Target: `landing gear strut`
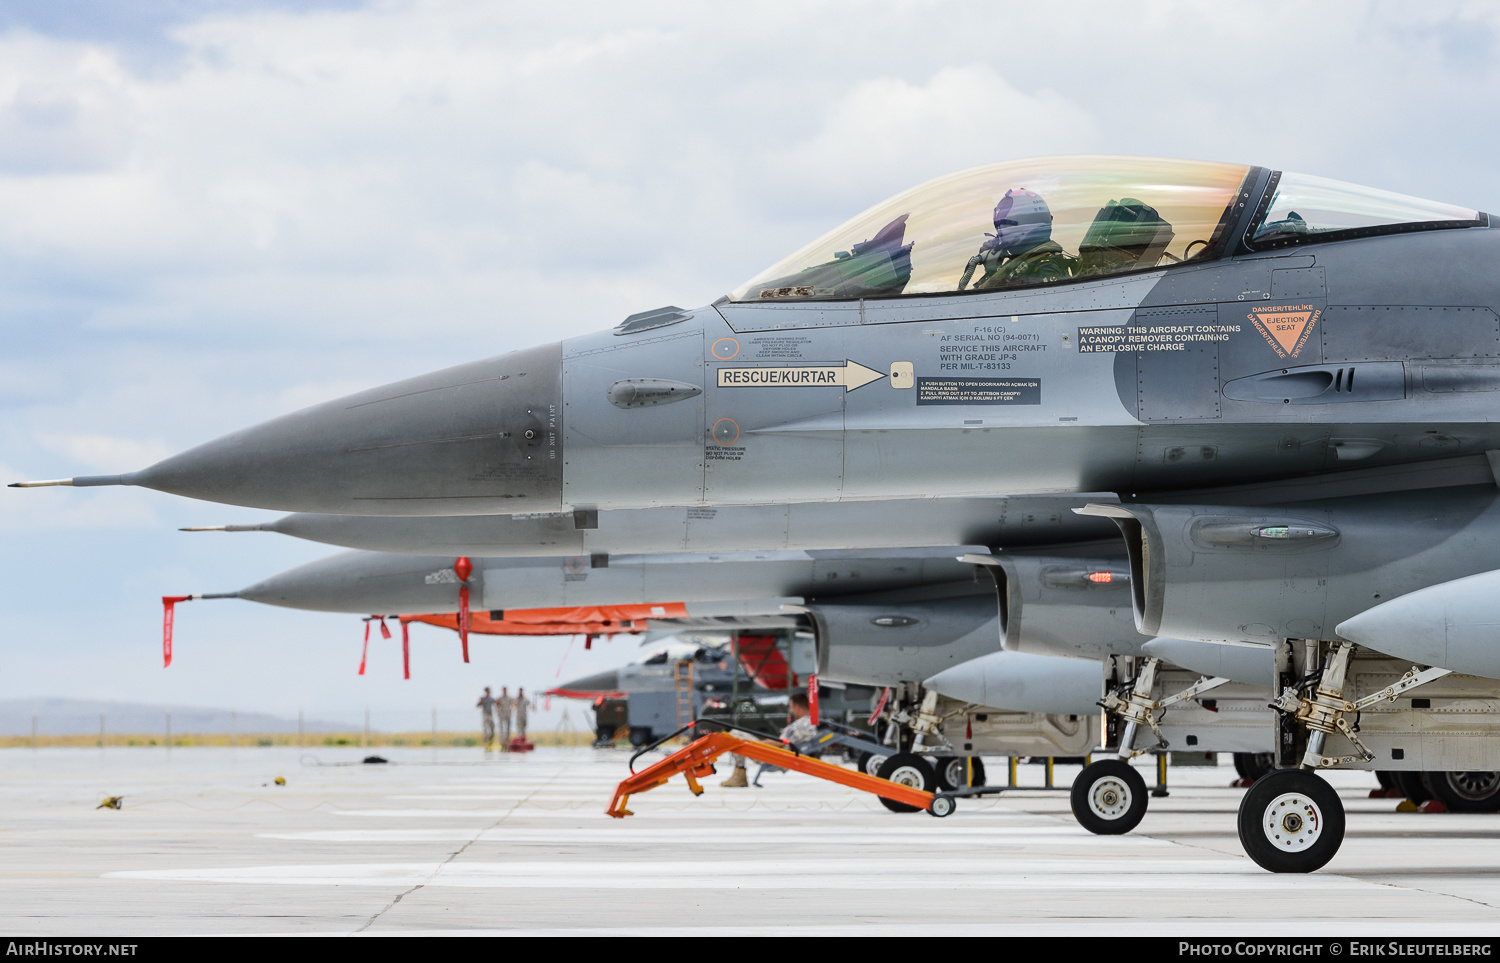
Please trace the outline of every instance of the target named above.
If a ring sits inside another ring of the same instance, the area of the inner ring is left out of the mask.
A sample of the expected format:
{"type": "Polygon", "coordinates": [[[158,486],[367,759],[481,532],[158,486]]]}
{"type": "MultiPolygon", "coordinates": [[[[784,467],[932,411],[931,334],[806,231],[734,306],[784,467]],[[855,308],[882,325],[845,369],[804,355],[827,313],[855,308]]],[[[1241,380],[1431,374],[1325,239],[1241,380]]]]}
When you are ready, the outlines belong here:
{"type": "Polygon", "coordinates": [[[1077,821],[1092,833],[1108,835],[1128,833],[1140,823],[1148,805],[1148,793],[1143,779],[1128,763],[1134,757],[1168,747],[1159,727],[1160,716],[1166,708],[1192,699],[1231,680],[1222,677],[1202,678],[1196,683],[1166,699],[1156,700],[1152,696],[1161,659],[1145,658],[1128,692],[1111,692],[1099,703],[1104,711],[1123,721],[1115,758],[1098,761],[1086,767],[1074,781],[1070,796],[1071,807],[1077,821]],[[1156,737],[1155,745],[1137,749],[1135,743],[1141,728],[1149,728],[1156,737]]]}
{"type": "MultiPolygon", "coordinates": [[[[1364,698],[1345,697],[1355,644],[1343,640],[1332,644],[1320,666],[1318,658],[1321,646],[1316,641],[1290,640],[1301,652],[1303,682],[1286,686],[1271,705],[1288,720],[1282,724],[1305,727],[1307,737],[1299,768],[1271,772],[1254,783],[1241,801],[1238,822],[1239,835],[1246,852],[1259,866],[1273,872],[1311,872],[1325,865],[1337,851],[1343,839],[1345,820],[1342,803],[1330,785],[1310,771],[1341,766],[1366,766],[1376,759],[1358,736],[1358,712],[1382,702],[1393,702],[1401,694],[1451,673],[1443,668],[1411,669],[1396,682],[1364,698]],[[1325,756],[1328,737],[1338,732],[1355,751],[1352,755],[1325,756]]],[[[1397,785],[1410,781],[1420,773],[1396,773],[1397,785]]]]}

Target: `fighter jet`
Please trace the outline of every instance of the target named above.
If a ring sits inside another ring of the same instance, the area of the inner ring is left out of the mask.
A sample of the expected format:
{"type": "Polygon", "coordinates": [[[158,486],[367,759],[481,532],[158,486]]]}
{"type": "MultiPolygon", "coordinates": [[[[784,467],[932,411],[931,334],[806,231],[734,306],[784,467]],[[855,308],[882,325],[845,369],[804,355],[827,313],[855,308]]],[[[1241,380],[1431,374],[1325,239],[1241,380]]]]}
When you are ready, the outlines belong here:
{"type": "MultiPolygon", "coordinates": [[[[1003,498],[917,499],[831,503],[789,503],[718,508],[684,507],[573,513],[396,517],[297,513],[262,523],[188,527],[193,532],[271,532],[347,548],[415,555],[514,557],[692,552],[734,552],[792,549],[878,549],[928,545],[977,545],[1019,547],[1065,542],[1087,542],[1116,537],[1116,527],[1107,519],[1077,515],[1070,510],[1083,503],[1078,496],[1045,495],[1003,498]]],[[[1115,502],[1112,492],[1087,495],[1088,502],[1115,502]]]]}
{"type": "MultiPolygon", "coordinates": [[[[789,551],[476,559],[349,551],[302,565],[234,592],[216,596],[310,610],[358,613],[455,613],[467,608],[488,613],[573,606],[651,605],[650,620],[670,620],[674,626],[719,627],[724,619],[737,626],[790,626],[811,611],[847,626],[839,637],[853,646],[870,646],[880,665],[857,660],[869,679],[849,679],[875,685],[914,681],[999,647],[998,605],[992,580],[980,567],[956,558],[966,551],[989,551],[980,545],[871,551],[789,551]],[[909,659],[887,640],[867,640],[868,619],[879,617],[898,604],[905,613],[892,628],[923,624],[922,660],[909,659]],[[936,619],[942,628],[933,633],[924,626],[936,619]]],[[[1128,619],[1114,618],[1116,634],[1134,635],[1128,619]]],[[[831,658],[835,647],[831,635],[819,658],[831,658]]]]}
{"type": "MultiPolygon", "coordinates": [[[[624,725],[631,745],[642,746],[682,726],[679,712],[690,722],[701,715],[706,704],[734,693],[737,682],[742,682],[747,690],[754,684],[733,664],[726,638],[722,644],[673,636],[644,643],[652,648],[646,655],[619,667],[568,680],[543,694],[585,700],[598,706],[607,701],[618,702],[624,711],[624,725]]],[[[595,726],[599,745],[614,742],[616,724],[595,726]]]]}
{"type": "Polygon", "coordinates": [[[70,479],[73,485],[131,484],[227,503],[296,511],[392,515],[497,513],[978,494],[1163,490],[1292,477],[1353,466],[1409,463],[1495,447],[1497,433],[1463,388],[1485,389],[1498,356],[1489,216],[1471,209],[1256,166],[1142,158],[1078,157],[1005,162],[945,176],[880,203],[774,264],[709,307],[639,312],[609,331],[479,361],[349,396],[227,436],[131,474],[70,479]]]}
{"type": "MultiPolygon", "coordinates": [[[[1275,648],[1278,692],[1272,733],[1280,766],[1248,792],[1240,813],[1240,838],[1255,861],[1274,871],[1316,870],[1336,853],[1344,833],[1340,800],[1311,770],[1334,767],[1454,770],[1500,768],[1500,726],[1477,722],[1500,691],[1481,627],[1500,619],[1500,600],[1469,578],[1500,569],[1490,531],[1500,433],[1490,402],[1500,385],[1500,290],[1491,271],[1500,243],[1483,211],[1259,166],[1137,158],[1051,158],[995,164],[939,178],[878,204],[781,260],[708,307],[644,311],[601,333],[448,369],[317,406],[203,445],[132,474],[64,480],[73,485],[133,484],[215,501],[298,512],[389,515],[567,512],[585,529],[598,509],[1112,491],[1118,504],[1079,498],[1078,509],[1118,524],[1128,552],[1136,631],[1206,642],[1261,642],[1275,648]]],[[[1139,691],[1158,666],[1150,659],[1125,664],[1116,692],[1124,757],[1158,700],[1139,691]]]]}
{"type": "MultiPolygon", "coordinates": [[[[764,679],[764,658],[743,660],[752,677],[780,691],[812,676],[840,688],[840,705],[852,689],[889,691],[883,705],[888,752],[863,754],[866,766],[896,758],[928,788],[955,788],[942,774],[967,770],[966,758],[978,755],[1082,755],[1097,745],[1095,720],[1105,677],[1100,663],[1118,655],[1141,657],[1150,641],[1133,630],[1125,559],[1088,556],[1086,544],[1069,555],[990,555],[977,546],[874,551],[788,551],[608,558],[457,559],[349,551],[283,573],[226,596],[321,611],[428,611],[430,615],[400,615],[401,622],[426,621],[463,632],[466,595],[476,607],[472,631],[505,631],[480,625],[485,619],[530,622],[557,612],[595,620],[611,617],[636,619],[626,628],[694,628],[733,633],[739,652],[790,632],[793,654],[774,679],[764,679]],[[555,603],[586,606],[578,609],[514,609],[555,603]]],[[[1158,736],[1208,751],[1269,751],[1269,729],[1245,713],[1222,713],[1185,706],[1163,716],[1156,706],[1151,728],[1158,736]]],[[[1101,832],[1129,832],[1145,813],[1145,786],[1126,785],[1126,803],[1089,822],[1094,808],[1080,803],[1079,819],[1101,832]]],[[[661,697],[630,715],[636,737],[663,733],[661,697]]],[[[1262,713],[1270,694],[1270,653],[1263,647],[1249,704],[1262,713]]],[[[589,681],[615,692],[619,679],[589,681]]],[[[1217,657],[1212,663],[1229,675],[1236,670],[1217,657]]],[[[1164,669],[1161,681],[1183,677],[1164,669]]]]}

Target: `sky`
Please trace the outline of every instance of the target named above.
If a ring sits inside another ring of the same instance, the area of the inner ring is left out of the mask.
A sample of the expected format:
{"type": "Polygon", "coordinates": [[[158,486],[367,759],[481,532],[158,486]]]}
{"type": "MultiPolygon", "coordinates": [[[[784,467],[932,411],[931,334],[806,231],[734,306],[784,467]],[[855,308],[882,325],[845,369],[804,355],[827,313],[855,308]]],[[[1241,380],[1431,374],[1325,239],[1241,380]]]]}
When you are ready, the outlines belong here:
{"type": "MultiPolygon", "coordinates": [[[[130,471],[216,436],[319,401],[449,365],[609,327],[634,311],[705,304],[841,221],[907,187],[953,170],[1019,157],[1079,153],[1158,155],[1265,164],[1498,212],[1499,7],[1486,4],[1078,2],[1051,5],[959,2],[501,3],[460,0],[194,0],[14,0],[0,7],[0,480],[130,471]]],[[[252,522],[275,516],[132,488],[0,490],[0,698],[64,696],[354,717],[370,707],[378,726],[423,728],[434,706],[458,719],[486,684],[538,688],[639,655],[626,637],[585,652],[570,640],[481,640],[464,666],[451,633],[414,628],[413,680],[400,679],[399,644],[373,640],[370,672],[359,678],[359,619],[205,600],[179,610],[175,665],[160,667],[160,595],[233,590],[332,550],[270,534],[182,534],[178,526],[252,522]]]]}

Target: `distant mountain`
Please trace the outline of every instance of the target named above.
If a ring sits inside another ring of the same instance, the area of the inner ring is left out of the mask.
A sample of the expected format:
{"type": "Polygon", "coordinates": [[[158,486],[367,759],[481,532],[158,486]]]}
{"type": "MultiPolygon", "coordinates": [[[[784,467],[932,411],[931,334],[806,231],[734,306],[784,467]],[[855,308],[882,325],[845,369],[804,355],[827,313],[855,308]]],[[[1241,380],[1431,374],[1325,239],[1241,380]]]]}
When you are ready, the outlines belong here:
{"type": "MultiPolygon", "coordinates": [[[[100,714],[104,712],[106,732],[138,734],[165,733],[167,711],[171,712],[171,730],[174,735],[198,733],[296,733],[298,726],[297,719],[250,712],[233,712],[225,709],[185,706],[166,706],[66,698],[0,699],[0,736],[25,736],[31,734],[34,715],[39,735],[93,734],[100,730],[100,714]]],[[[305,719],[304,728],[307,732],[349,731],[359,727],[325,720],[305,719]]]]}

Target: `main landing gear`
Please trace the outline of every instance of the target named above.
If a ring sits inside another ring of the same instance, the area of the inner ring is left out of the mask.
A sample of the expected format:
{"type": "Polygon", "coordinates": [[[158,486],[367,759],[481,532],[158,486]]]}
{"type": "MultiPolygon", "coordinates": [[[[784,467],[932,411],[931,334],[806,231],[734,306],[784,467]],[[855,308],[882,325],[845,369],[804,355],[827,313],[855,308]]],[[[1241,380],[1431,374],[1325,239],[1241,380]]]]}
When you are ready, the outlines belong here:
{"type": "Polygon", "coordinates": [[[1167,746],[1159,728],[1160,716],[1166,708],[1194,698],[1231,680],[1221,677],[1205,678],[1172,696],[1159,700],[1152,698],[1161,659],[1145,658],[1127,692],[1111,692],[1099,703],[1104,710],[1123,721],[1115,759],[1103,759],[1086,766],[1073,783],[1070,795],[1071,810],[1081,826],[1098,835],[1127,834],[1139,825],[1147,810],[1148,794],[1144,780],[1128,762],[1135,757],[1167,746]],[[1134,745],[1141,727],[1147,727],[1158,737],[1154,745],[1139,749],[1134,745]]]}
{"type": "MultiPolygon", "coordinates": [[[[1273,872],[1311,872],[1324,866],[1337,852],[1344,837],[1345,817],[1342,803],[1330,785],[1313,772],[1324,768],[1369,766],[1377,758],[1359,738],[1359,712],[1383,702],[1394,702],[1400,694],[1449,674],[1451,670],[1440,668],[1412,669],[1394,683],[1364,698],[1345,697],[1355,645],[1346,641],[1335,642],[1319,664],[1320,645],[1314,641],[1293,640],[1300,649],[1302,681],[1284,687],[1271,707],[1282,714],[1283,744],[1294,746],[1298,727],[1306,731],[1306,741],[1299,768],[1274,771],[1257,780],[1242,799],[1238,816],[1238,834],[1248,856],[1263,868],[1273,872]],[[1329,735],[1342,735],[1354,753],[1341,756],[1324,755],[1329,735]]],[[[1415,790],[1417,773],[1396,773],[1397,785],[1410,781],[1415,790]]],[[[1285,763],[1296,757],[1292,751],[1282,756],[1285,763]]]]}

